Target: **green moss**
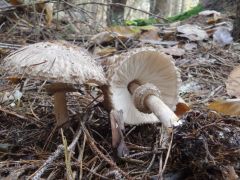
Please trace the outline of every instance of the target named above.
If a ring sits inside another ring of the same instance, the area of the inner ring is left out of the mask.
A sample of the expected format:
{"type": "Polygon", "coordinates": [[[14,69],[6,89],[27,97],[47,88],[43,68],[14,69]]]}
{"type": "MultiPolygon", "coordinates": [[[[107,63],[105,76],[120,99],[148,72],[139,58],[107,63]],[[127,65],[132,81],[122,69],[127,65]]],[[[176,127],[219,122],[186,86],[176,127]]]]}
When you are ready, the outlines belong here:
{"type": "Polygon", "coordinates": [[[198,5],[194,7],[188,11],[185,12],[175,16],[170,17],[166,18],[171,22],[180,21],[187,19],[192,16],[196,15],[204,9],[202,5],[198,5]]]}
{"type": "Polygon", "coordinates": [[[150,18],[148,19],[140,19],[128,20],[124,21],[124,25],[131,26],[145,26],[155,24],[159,22],[160,21],[154,18],[150,18]]]}
{"type": "MultiPolygon", "coordinates": [[[[170,21],[169,22],[181,21],[187,19],[192,16],[196,15],[204,9],[202,5],[198,5],[187,11],[176,16],[169,17],[166,19],[170,21]]],[[[150,18],[148,19],[142,19],[126,20],[124,21],[124,25],[129,26],[146,26],[155,24],[159,23],[159,20],[154,18],[150,18]]]]}

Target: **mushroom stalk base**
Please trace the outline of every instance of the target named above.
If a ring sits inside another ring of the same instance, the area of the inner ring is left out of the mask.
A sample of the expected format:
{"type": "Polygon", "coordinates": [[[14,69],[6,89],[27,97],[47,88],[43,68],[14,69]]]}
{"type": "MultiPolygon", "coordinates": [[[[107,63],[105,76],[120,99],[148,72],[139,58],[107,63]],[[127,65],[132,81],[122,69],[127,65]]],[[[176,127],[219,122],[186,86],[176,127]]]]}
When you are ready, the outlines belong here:
{"type": "Polygon", "coordinates": [[[64,92],[55,92],[54,95],[54,110],[57,122],[57,125],[58,127],[61,126],[68,121],[68,114],[66,97],[66,93],[64,92]]]}
{"type": "Polygon", "coordinates": [[[158,118],[163,124],[164,126],[168,128],[172,128],[176,123],[178,121],[178,117],[175,114],[160,98],[153,95],[151,95],[147,97],[145,101],[146,105],[158,118]]]}
{"type": "MultiPolygon", "coordinates": [[[[144,101],[144,105],[150,112],[155,114],[157,117],[163,124],[166,128],[170,128],[170,130],[173,126],[178,124],[178,118],[172,110],[157,96],[150,94],[149,95],[145,94],[144,93],[143,97],[139,96],[140,97],[136,96],[133,98],[141,98],[145,97],[144,101]]],[[[136,81],[134,81],[129,84],[128,89],[132,95],[133,94],[137,92],[135,91],[141,86],[145,86],[143,85],[142,85],[136,81]]],[[[137,109],[141,109],[142,108],[136,107],[137,109]]]]}

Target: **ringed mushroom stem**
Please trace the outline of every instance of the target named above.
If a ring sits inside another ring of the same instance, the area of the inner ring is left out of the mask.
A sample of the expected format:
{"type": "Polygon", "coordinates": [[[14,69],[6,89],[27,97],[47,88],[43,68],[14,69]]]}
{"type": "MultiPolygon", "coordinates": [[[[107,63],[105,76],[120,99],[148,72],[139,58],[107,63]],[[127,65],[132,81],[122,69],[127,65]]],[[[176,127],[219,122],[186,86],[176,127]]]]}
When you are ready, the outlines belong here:
{"type": "MultiPolygon", "coordinates": [[[[158,97],[154,95],[150,95],[146,97],[144,101],[145,106],[153,113],[157,116],[157,117],[170,132],[174,124],[177,124],[178,118],[172,110],[158,97]]],[[[138,87],[142,85],[138,82],[136,81],[132,81],[134,82],[129,83],[128,88],[131,94],[133,94],[138,87]]]]}
{"type": "Polygon", "coordinates": [[[68,121],[68,112],[67,108],[66,93],[63,91],[59,92],[55,92],[54,95],[54,110],[57,122],[57,125],[58,127],[61,126],[68,121]]]}

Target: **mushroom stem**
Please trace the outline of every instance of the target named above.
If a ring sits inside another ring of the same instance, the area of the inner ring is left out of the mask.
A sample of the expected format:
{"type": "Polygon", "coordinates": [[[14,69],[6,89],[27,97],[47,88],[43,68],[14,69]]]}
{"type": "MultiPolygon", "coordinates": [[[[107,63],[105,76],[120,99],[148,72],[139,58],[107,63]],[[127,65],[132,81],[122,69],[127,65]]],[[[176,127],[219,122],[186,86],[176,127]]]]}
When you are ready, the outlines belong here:
{"type": "Polygon", "coordinates": [[[58,127],[62,125],[68,121],[68,112],[67,108],[66,93],[63,91],[59,92],[55,92],[54,95],[54,110],[57,122],[57,125],[58,127]]]}
{"type": "MultiPolygon", "coordinates": [[[[150,110],[150,112],[155,114],[157,117],[163,124],[166,128],[170,128],[170,130],[173,126],[178,124],[178,118],[172,110],[157,96],[152,94],[146,95],[142,94],[142,97],[134,97],[136,98],[140,98],[145,97],[144,101],[144,105],[146,108],[146,109],[150,110]]],[[[132,95],[140,86],[145,86],[136,81],[134,81],[130,83],[129,82],[128,89],[132,95]]],[[[138,106],[137,109],[139,109],[138,106]]],[[[146,93],[145,91],[144,93],[146,93]]]]}
{"type": "Polygon", "coordinates": [[[147,97],[145,101],[146,105],[158,118],[163,124],[164,126],[168,128],[172,128],[176,123],[178,121],[178,117],[175,114],[160,98],[153,95],[151,95],[147,97]]]}

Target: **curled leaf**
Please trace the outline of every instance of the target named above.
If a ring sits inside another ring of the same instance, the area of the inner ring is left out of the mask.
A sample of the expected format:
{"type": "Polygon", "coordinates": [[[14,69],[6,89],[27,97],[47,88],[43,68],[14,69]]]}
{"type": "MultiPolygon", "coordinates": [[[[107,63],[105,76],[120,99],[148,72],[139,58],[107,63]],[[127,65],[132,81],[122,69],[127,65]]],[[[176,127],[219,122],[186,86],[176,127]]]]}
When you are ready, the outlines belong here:
{"type": "Polygon", "coordinates": [[[184,114],[190,110],[190,108],[188,104],[181,98],[179,98],[179,101],[176,106],[175,114],[179,117],[183,116],[184,114]]]}
{"type": "Polygon", "coordinates": [[[235,68],[230,74],[226,83],[227,93],[232,96],[237,96],[235,97],[240,98],[240,90],[239,92],[240,86],[240,66],[239,66],[235,68]]]}
{"type": "Polygon", "coordinates": [[[208,106],[209,109],[216,111],[220,113],[222,113],[226,115],[240,115],[240,99],[228,99],[226,100],[220,100],[210,103],[208,106]]]}

